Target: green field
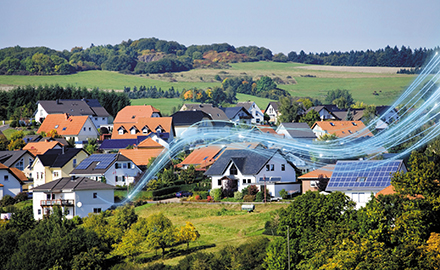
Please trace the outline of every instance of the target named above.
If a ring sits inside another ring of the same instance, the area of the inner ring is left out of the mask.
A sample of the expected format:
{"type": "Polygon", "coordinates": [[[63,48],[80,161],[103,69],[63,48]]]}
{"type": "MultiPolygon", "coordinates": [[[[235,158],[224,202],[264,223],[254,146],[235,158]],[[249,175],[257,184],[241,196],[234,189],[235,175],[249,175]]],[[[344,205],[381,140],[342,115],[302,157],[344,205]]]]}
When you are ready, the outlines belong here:
{"type": "MultiPolygon", "coordinates": [[[[190,248],[198,247],[207,252],[215,252],[228,245],[232,245],[237,246],[244,243],[254,237],[262,235],[266,221],[270,220],[270,212],[288,206],[288,204],[280,203],[256,204],[254,213],[249,213],[241,210],[241,204],[225,204],[191,203],[172,203],[168,204],[149,204],[136,208],[136,212],[140,217],[144,217],[161,212],[172,221],[175,226],[180,227],[185,225],[187,221],[191,222],[202,236],[195,242],[190,244],[190,248]]],[[[182,256],[164,260],[164,264],[175,265],[184,257],[182,256]]],[[[141,254],[140,257],[151,257],[153,252],[141,254]]],[[[179,248],[186,248],[182,246],[179,248]]]]}
{"type": "MultiPolygon", "coordinates": [[[[166,90],[172,87],[179,91],[195,87],[203,89],[215,86],[221,86],[220,82],[214,79],[217,74],[223,79],[229,77],[250,76],[255,79],[262,76],[269,76],[284,81],[278,84],[279,88],[289,91],[292,96],[302,97],[306,96],[323,99],[328,90],[344,89],[349,90],[356,101],[362,101],[368,104],[383,105],[389,104],[398,97],[403,90],[408,86],[416,76],[410,75],[396,74],[397,68],[375,67],[340,67],[307,65],[294,63],[261,62],[231,64],[229,69],[195,69],[185,72],[161,74],[139,75],[126,75],[115,72],[105,71],[86,71],[71,75],[55,76],[12,76],[4,75],[0,76],[0,84],[4,90],[9,86],[24,85],[31,85],[58,84],[62,86],[70,85],[91,88],[97,87],[101,89],[112,90],[122,90],[125,86],[133,88],[135,86],[154,86],[166,90]],[[375,90],[380,95],[372,95],[375,90]]],[[[171,107],[181,105],[178,101],[169,101],[139,100],[132,103],[157,105],[160,110],[171,111],[171,107]],[[164,105],[165,109],[160,107],[164,105]]],[[[256,101],[261,108],[266,107],[267,101],[256,101]]],[[[254,97],[245,97],[244,100],[258,100],[254,97]]],[[[238,98],[243,101],[243,96],[238,98]]]]}

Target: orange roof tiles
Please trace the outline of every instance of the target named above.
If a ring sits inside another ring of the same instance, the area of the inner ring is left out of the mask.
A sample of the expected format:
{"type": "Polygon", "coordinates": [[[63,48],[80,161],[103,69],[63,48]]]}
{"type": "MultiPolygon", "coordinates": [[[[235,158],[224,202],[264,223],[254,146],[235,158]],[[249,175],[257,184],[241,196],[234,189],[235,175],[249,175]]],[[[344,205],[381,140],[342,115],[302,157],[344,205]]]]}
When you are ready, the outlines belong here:
{"type": "Polygon", "coordinates": [[[257,126],[260,131],[264,133],[268,133],[272,134],[277,135],[276,131],[273,128],[273,127],[266,125],[260,125],[262,126],[257,126]]]}
{"type": "Polygon", "coordinates": [[[127,106],[123,108],[123,109],[119,111],[114,120],[114,123],[132,123],[136,122],[139,118],[144,117],[151,117],[153,113],[160,113],[160,111],[152,106],[150,105],[141,105],[139,106],[127,106]]]}
{"type": "Polygon", "coordinates": [[[151,157],[156,157],[164,150],[162,149],[121,149],[120,148],[119,153],[133,161],[137,166],[147,165],[151,157]]]}
{"type": "Polygon", "coordinates": [[[47,150],[52,149],[57,145],[62,146],[60,142],[56,141],[41,141],[37,142],[30,142],[26,144],[23,148],[23,150],[27,150],[36,156],[36,155],[43,154],[47,151],[47,150]]]}
{"type": "MultiPolygon", "coordinates": [[[[391,195],[396,193],[393,186],[391,185],[387,187],[378,192],[375,196],[376,198],[380,195],[391,195]]],[[[410,199],[423,199],[424,197],[425,196],[419,194],[415,196],[406,196],[410,199]]]]}
{"type": "Polygon", "coordinates": [[[212,145],[208,146],[199,148],[196,149],[192,152],[179,164],[176,166],[181,167],[187,165],[191,165],[191,164],[195,166],[202,165],[203,167],[211,165],[215,161],[213,157],[219,158],[215,156],[222,150],[222,146],[212,145]]]}
{"type": "MultiPolygon", "coordinates": [[[[337,137],[342,138],[348,136],[360,137],[364,137],[368,136],[373,137],[373,134],[365,126],[362,121],[317,121],[312,127],[315,133],[315,127],[318,126],[324,131],[330,134],[335,134],[337,137]]],[[[319,129],[316,131],[319,132],[319,129]]]]}
{"type": "Polygon", "coordinates": [[[43,132],[48,133],[52,130],[55,129],[59,135],[63,136],[74,135],[78,135],[84,125],[89,117],[87,116],[71,116],[67,114],[49,114],[45,119],[38,130],[37,133],[43,132]]]}
{"type": "Polygon", "coordinates": [[[331,176],[335,167],[335,165],[334,164],[330,164],[305,174],[297,178],[300,179],[304,180],[307,179],[319,179],[320,177],[321,176],[325,178],[331,178],[331,176]]]}
{"type": "Polygon", "coordinates": [[[24,173],[18,169],[14,167],[10,167],[11,172],[15,175],[17,179],[19,179],[21,181],[28,181],[28,179],[24,173]]]}
{"type": "Polygon", "coordinates": [[[137,145],[138,148],[143,148],[143,149],[147,148],[151,149],[152,148],[164,148],[164,146],[159,143],[155,141],[151,138],[148,138],[144,140],[137,145]]]}
{"type": "Polygon", "coordinates": [[[113,133],[111,139],[133,139],[140,135],[146,135],[150,133],[144,134],[142,132],[143,128],[147,126],[150,132],[155,132],[158,127],[160,127],[164,130],[161,132],[165,132],[169,133],[173,128],[172,121],[172,117],[141,117],[143,118],[138,118],[136,122],[126,123],[114,123],[113,133]],[[125,129],[124,134],[119,134],[119,129],[121,128],[125,129]],[[135,134],[131,134],[131,130],[133,127],[137,130],[135,134]]]}

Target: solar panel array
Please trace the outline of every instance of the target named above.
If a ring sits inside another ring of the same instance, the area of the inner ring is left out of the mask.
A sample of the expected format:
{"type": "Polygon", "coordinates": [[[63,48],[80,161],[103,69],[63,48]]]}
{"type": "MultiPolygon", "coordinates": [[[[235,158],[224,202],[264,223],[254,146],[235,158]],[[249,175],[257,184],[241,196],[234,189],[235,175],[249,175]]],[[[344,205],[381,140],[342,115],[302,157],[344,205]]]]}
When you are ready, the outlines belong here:
{"type": "Polygon", "coordinates": [[[114,160],[116,156],[116,154],[92,154],[92,155],[82,161],[76,168],[76,169],[80,170],[84,170],[88,168],[93,162],[100,162],[96,165],[95,169],[104,169],[108,167],[114,160]]]}
{"type": "Polygon", "coordinates": [[[398,171],[402,162],[400,159],[396,161],[338,161],[333,172],[330,180],[327,186],[327,190],[340,190],[366,188],[383,188],[389,186],[391,183],[392,174],[398,171]]]}

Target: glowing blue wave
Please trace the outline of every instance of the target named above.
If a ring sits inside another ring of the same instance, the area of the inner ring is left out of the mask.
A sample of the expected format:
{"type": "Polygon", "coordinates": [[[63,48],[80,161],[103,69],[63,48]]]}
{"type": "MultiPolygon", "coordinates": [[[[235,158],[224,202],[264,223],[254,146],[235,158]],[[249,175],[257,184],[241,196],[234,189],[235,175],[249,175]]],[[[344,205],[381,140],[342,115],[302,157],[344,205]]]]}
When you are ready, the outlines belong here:
{"type": "MultiPolygon", "coordinates": [[[[357,138],[355,134],[342,138],[325,142],[317,142],[311,143],[311,141],[286,139],[279,136],[256,131],[255,127],[243,125],[231,127],[225,122],[212,121],[213,125],[218,127],[206,128],[206,122],[194,124],[178,138],[171,143],[169,149],[165,149],[156,159],[139,182],[129,194],[122,204],[132,200],[150,180],[174,158],[182,151],[186,149],[215,144],[226,144],[232,142],[258,142],[267,147],[280,149],[285,153],[291,153],[305,161],[309,166],[317,168],[326,165],[316,160],[335,160],[352,159],[361,157],[374,158],[384,153],[389,149],[403,144],[409,140],[419,138],[412,146],[397,154],[392,159],[401,159],[412,151],[424,145],[437,136],[440,130],[440,125],[436,124],[423,128],[427,123],[438,118],[440,113],[440,107],[438,103],[440,96],[440,90],[436,85],[440,78],[440,58],[437,53],[426,65],[423,70],[384,114],[392,113],[394,108],[399,109],[399,118],[390,122],[388,128],[377,132],[375,136],[363,139],[357,138]]],[[[366,129],[374,131],[381,117],[377,117],[368,124],[366,129]]],[[[257,149],[252,150],[262,153],[266,152],[257,149]]]]}

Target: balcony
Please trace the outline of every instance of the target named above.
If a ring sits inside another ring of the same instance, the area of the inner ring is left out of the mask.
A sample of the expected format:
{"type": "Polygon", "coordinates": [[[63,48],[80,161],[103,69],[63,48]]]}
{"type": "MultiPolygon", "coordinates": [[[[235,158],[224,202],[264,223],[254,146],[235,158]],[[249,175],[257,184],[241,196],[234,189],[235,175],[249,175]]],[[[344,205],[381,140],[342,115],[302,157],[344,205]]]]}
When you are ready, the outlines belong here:
{"type": "Polygon", "coordinates": [[[41,200],[40,203],[41,207],[51,207],[55,205],[62,206],[74,206],[74,200],[67,200],[60,199],[56,200],[41,200]]]}

